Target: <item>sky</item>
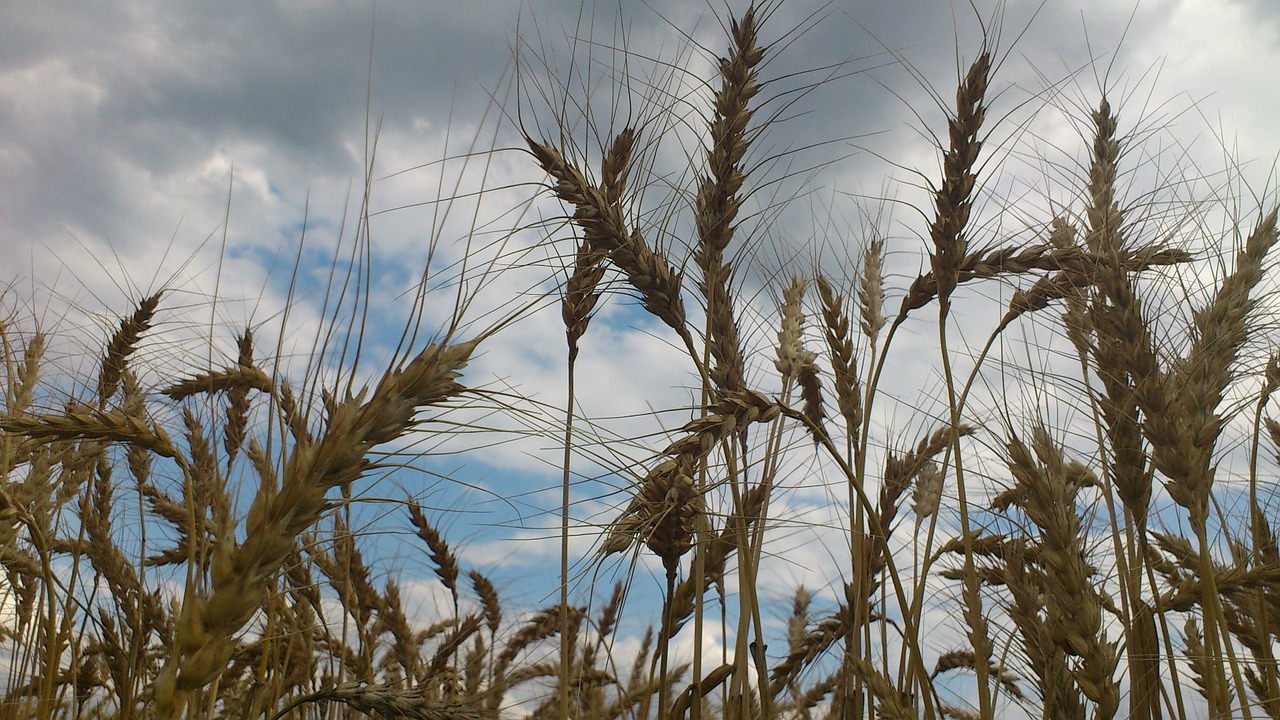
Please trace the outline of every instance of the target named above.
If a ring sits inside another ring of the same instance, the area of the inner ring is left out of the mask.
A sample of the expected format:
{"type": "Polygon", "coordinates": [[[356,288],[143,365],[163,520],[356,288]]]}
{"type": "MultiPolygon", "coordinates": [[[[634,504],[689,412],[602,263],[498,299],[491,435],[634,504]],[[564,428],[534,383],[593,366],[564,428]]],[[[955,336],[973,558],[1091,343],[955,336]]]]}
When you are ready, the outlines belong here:
{"type": "MultiPolygon", "coordinates": [[[[561,208],[538,189],[543,178],[521,146],[520,130],[553,141],[566,126],[570,143],[598,156],[599,138],[638,120],[671,136],[641,135],[656,172],[636,204],[660,209],[671,181],[686,180],[699,138],[685,121],[705,108],[705,90],[694,81],[724,49],[724,5],[668,0],[641,3],[489,0],[475,2],[278,0],[273,2],[4,2],[0,32],[0,284],[4,306],[74,335],[90,349],[138,297],[167,288],[165,339],[141,353],[158,375],[179,374],[230,351],[199,340],[253,325],[288,358],[305,357],[326,315],[324,291],[336,262],[358,247],[369,256],[364,372],[394,351],[431,246],[430,297],[418,342],[448,324],[460,273],[471,303],[461,335],[477,332],[518,311],[522,317],[485,342],[465,381],[537,400],[519,414],[486,415],[497,427],[545,430],[475,453],[427,459],[429,470],[455,476],[473,487],[413,475],[388,477],[367,491],[377,496],[419,495],[460,543],[464,563],[509,576],[531,604],[548,599],[536,583],[557,551],[544,510],[556,503],[556,409],[564,406],[564,347],[552,291],[561,208]],[[591,101],[586,111],[564,103],[565,86],[591,101]],[[356,221],[367,188],[368,231],[356,221]]],[[[747,159],[760,167],[743,251],[744,326],[766,340],[784,268],[817,266],[847,284],[861,246],[872,229],[889,239],[890,298],[926,263],[921,175],[936,177],[944,105],[952,101],[958,68],[972,60],[989,26],[1000,64],[992,86],[990,155],[1005,169],[992,180],[985,212],[1009,208],[1006,225],[987,225],[986,240],[1031,240],[1072,196],[1063,179],[1080,176],[1082,114],[1105,89],[1141,149],[1126,157],[1137,185],[1184,182],[1198,190],[1274,193],[1280,103],[1280,5],[1261,0],[1025,1],[962,3],[788,0],[772,8],[760,36],[771,45],[761,117],[776,118],[747,159]]],[[[688,406],[693,376],[671,337],[621,292],[609,295],[585,342],[579,382],[583,412],[622,438],[680,425],[686,418],[649,412],[688,406]]],[[[893,437],[913,438],[930,428],[938,380],[910,348],[927,342],[928,329],[909,329],[883,424],[893,437]]],[[[585,457],[577,496],[581,520],[602,523],[625,499],[615,491],[623,482],[585,457]]],[[[797,528],[830,524],[829,487],[799,483],[787,500],[797,528]]],[[[784,564],[774,570],[783,586],[831,582],[826,561],[813,568],[784,564]]],[[[67,348],[61,360],[68,371],[83,370],[84,354],[67,348]]],[[[1245,218],[1259,201],[1242,192],[1235,203],[1245,218]]],[[[782,545],[802,546],[812,537],[783,532],[782,545]]],[[[393,547],[391,562],[426,564],[393,547]]]]}

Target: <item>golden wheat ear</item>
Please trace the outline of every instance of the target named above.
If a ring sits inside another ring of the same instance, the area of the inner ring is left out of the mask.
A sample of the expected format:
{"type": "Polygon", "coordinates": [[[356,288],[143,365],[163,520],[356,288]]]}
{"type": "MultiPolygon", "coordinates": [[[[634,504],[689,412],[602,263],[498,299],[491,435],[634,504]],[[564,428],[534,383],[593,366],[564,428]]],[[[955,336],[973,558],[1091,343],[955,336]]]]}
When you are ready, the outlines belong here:
{"type": "Polygon", "coordinates": [[[121,321],[120,326],[109,341],[101,363],[97,386],[97,393],[100,403],[106,403],[117,391],[129,357],[137,348],[143,334],[152,327],[155,314],[164,291],[160,291],[140,301],[134,313],[121,321]]]}

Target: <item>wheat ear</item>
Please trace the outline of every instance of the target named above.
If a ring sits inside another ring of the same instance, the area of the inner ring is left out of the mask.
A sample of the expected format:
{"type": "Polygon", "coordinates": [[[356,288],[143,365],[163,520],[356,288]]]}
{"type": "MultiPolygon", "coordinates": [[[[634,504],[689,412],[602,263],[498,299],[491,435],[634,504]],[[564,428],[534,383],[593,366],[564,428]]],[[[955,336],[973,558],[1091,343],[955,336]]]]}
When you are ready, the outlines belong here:
{"type": "Polygon", "coordinates": [[[189,585],[181,611],[174,648],[153,686],[158,718],[175,718],[182,712],[190,693],[214,681],[226,667],[234,646],[233,637],[254,615],[265,599],[270,577],[277,572],[293,548],[295,539],[321,517],[328,490],[358,479],[372,464],[367,456],[374,446],[396,439],[411,428],[417,408],[440,404],[463,390],[456,380],[477,344],[473,341],[452,345],[432,344],[403,366],[386,372],[366,403],[363,392],[336,402],[322,437],[314,442],[299,442],[284,460],[280,487],[262,485],[248,512],[245,541],[237,543],[233,537],[221,537],[214,549],[211,590],[204,593],[189,585]]]}
{"type": "Polygon", "coordinates": [[[548,145],[526,138],[530,151],[544,171],[557,182],[553,189],[557,197],[575,208],[574,221],[582,228],[586,241],[607,252],[610,260],[626,274],[630,283],[640,294],[645,308],[670,327],[692,348],[692,338],[688,332],[682,296],[682,275],[663,256],[647,244],[640,233],[629,226],[620,203],[612,199],[607,191],[589,182],[581,171],[569,163],[559,151],[548,145]]]}
{"type": "Polygon", "coordinates": [[[140,301],[135,311],[130,317],[123,319],[108,344],[100,368],[97,390],[100,402],[105,403],[117,390],[129,356],[135,351],[143,333],[150,329],[163,291],[154,294],[140,301]]]}

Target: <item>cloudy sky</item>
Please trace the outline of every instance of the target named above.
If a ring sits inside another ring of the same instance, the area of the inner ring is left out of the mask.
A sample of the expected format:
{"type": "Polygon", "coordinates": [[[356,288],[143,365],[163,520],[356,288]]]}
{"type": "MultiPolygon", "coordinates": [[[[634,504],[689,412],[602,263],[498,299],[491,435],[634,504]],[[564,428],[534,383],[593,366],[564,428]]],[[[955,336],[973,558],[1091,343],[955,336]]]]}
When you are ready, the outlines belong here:
{"type": "MultiPolygon", "coordinates": [[[[545,291],[554,262],[546,221],[562,210],[547,198],[533,199],[541,176],[520,146],[519,126],[538,135],[597,151],[601,137],[639,119],[671,137],[641,136],[655,175],[644,180],[645,202],[660,205],[687,170],[699,136],[687,121],[706,109],[705,90],[697,81],[725,46],[721,3],[524,0],[332,2],[328,0],[4,2],[0,35],[0,284],[9,289],[3,304],[66,331],[88,328],[95,339],[138,297],[167,287],[168,332],[252,326],[276,333],[297,265],[294,311],[279,352],[304,355],[323,318],[329,271],[356,246],[368,251],[370,320],[365,354],[374,363],[394,349],[433,238],[436,244],[424,333],[446,323],[465,256],[470,329],[477,332],[545,291]],[[371,217],[366,231],[357,221],[367,177],[371,217]]],[[[777,118],[748,159],[758,166],[741,281],[745,298],[771,312],[783,266],[823,263],[826,273],[845,280],[871,226],[889,239],[898,293],[924,261],[918,170],[933,178],[939,161],[931,139],[945,130],[940,101],[953,97],[958,65],[972,60],[987,23],[1002,62],[993,84],[991,156],[1000,162],[989,205],[1013,211],[984,240],[1029,240],[1073,194],[1066,186],[1083,151],[1081,107],[1093,107],[1104,88],[1119,107],[1122,132],[1138,132],[1144,143],[1126,161],[1154,186],[1180,179],[1203,190],[1240,191],[1232,167],[1260,194],[1276,189],[1270,173],[1280,144],[1280,6],[1261,0],[1065,0],[953,3],[930,0],[789,0],[772,9],[760,36],[772,46],[759,118],[777,118]]],[[[555,503],[554,441],[544,437],[509,442],[484,454],[431,461],[491,493],[467,493],[443,483],[422,501],[478,513],[439,516],[473,565],[533,578],[555,551],[538,510],[555,503]],[[497,538],[525,537],[524,560],[511,558],[497,538]]],[[[583,359],[584,406],[608,434],[633,435],[658,429],[654,418],[624,419],[688,404],[689,368],[662,329],[621,296],[611,296],[587,339],[583,359]]],[[[563,404],[563,335],[555,309],[530,313],[489,341],[467,382],[515,392],[555,407],[563,404]]],[[[937,373],[902,358],[908,381],[883,421],[897,438],[926,429],[937,373]]],[[[820,502],[830,491],[820,486],[796,493],[791,513],[817,527],[833,521],[820,502]]],[[[619,503],[607,477],[599,487],[581,486],[582,517],[619,503]]],[[[201,358],[151,352],[156,366],[176,373],[201,358]]],[[[419,475],[379,488],[381,496],[427,490],[419,475]]],[[[830,582],[791,565],[778,570],[788,584],[830,582]]],[[[525,427],[554,427],[554,412],[533,408],[525,427]]],[[[767,343],[767,325],[744,323],[767,343]]]]}

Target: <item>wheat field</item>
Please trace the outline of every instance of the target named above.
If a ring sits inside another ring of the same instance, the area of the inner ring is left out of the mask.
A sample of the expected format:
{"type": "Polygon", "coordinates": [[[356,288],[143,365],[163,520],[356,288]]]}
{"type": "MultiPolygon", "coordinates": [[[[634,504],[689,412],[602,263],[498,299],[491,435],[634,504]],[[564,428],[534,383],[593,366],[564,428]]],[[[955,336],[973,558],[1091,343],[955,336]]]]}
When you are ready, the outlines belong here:
{"type": "Polygon", "coordinates": [[[768,144],[795,97],[830,80],[769,75],[797,28],[773,26],[774,3],[723,14],[724,35],[699,78],[697,62],[643,86],[650,107],[591,102],[549,63],[521,62],[517,146],[487,152],[520,160],[539,180],[503,233],[479,225],[460,250],[432,245],[399,336],[374,339],[373,281],[358,262],[371,233],[367,197],[350,247],[337,248],[316,336],[299,344],[285,312],[258,327],[192,327],[180,288],[157,287],[117,310],[108,330],[81,348],[50,331],[46,313],[9,291],[0,323],[5,399],[0,422],[0,556],[5,592],[1,718],[477,718],[802,720],[884,718],[1280,718],[1280,547],[1276,533],[1280,425],[1268,403],[1280,386],[1271,250],[1280,238],[1275,188],[1246,188],[1234,171],[1149,174],[1142,148],[1151,130],[1112,85],[1050,84],[1026,102],[1068,118],[1077,146],[1035,146],[996,87],[1015,54],[995,31],[959,51],[956,85],[935,93],[936,167],[912,168],[918,198],[897,222],[915,234],[912,256],[874,216],[837,263],[819,240],[798,257],[769,244],[782,212],[804,206],[804,192],[773,198],[787,153],[768,144]],[[553,448],[556,506],[536,523],[559,550],[540,577],[541,605],[470,562],[449,536],[450,510],[385,482],[442,448],[463,462],[516,434],[553,448]],[[685,404],[626,419],[590,416],[585,398],[614,391],[580,364],[625,349],[601,340],[604,311],[647,326],[678,362],[685,404]],[[552,345],[567,392],[560,406],[475,378],[470,366],[523,361],[486,355],[493,339],[558,310],[552,345]],[[388,573],[374,512],[429,566],[430,578],[388,573]],[[932,380],[909,422],[899,417],[904,369],[932,380]],[[835,574],[780,588],[785,572],[815,564],[835,574]],[[425,611],[405,597],[426,582],[442,600],[425,611]],[[1040,191],[1030,200],[1009,189],[1022,172],[1040,191]],[[529,287],[503,284],[507,274],[536,278],[529,287]],[[493,290],[520,287],[490,307],[493,290]],[[516,232],[538,241],[515,249],[516,232]]]}

